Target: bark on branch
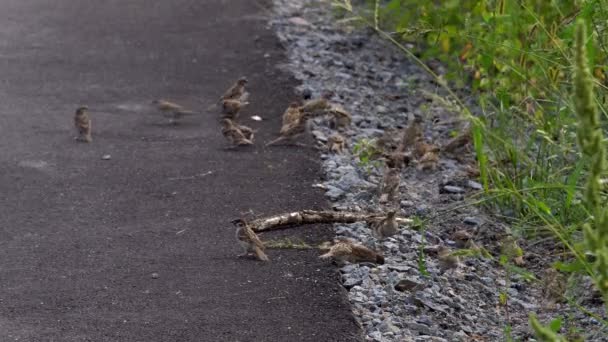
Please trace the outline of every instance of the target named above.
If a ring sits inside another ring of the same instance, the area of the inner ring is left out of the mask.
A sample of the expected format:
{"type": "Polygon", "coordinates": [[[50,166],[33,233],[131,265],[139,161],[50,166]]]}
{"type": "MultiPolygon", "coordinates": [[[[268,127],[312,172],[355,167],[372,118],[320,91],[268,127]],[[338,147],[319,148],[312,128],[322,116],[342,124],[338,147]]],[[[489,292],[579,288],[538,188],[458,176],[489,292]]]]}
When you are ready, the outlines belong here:
{"type": "MultiPolygon", "coordinates": [[[[256,232],[262,232],[280,229],[295,225],[319,224],[326,223],[340,223],[371,222],[386,217],[386,213],[368,213],[350,212],[320,211],[304,210],[296,212],[286,213],[263,218],[256,219],[249,222],[249,226],[256,232]]],[[[401,217],[397,217],[398,224],[408,224],[412,223],[412,219],[401,217]]]]}

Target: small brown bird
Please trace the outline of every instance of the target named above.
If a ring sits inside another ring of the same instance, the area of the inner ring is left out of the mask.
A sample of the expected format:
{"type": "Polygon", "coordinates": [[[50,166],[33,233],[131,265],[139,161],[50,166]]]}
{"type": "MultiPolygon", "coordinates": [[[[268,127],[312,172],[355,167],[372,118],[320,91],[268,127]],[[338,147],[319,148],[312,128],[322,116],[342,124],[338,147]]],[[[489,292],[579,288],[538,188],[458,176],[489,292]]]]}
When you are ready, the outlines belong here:
{"type": "Polygon", "coordinates": [[[380,264],[384,264],[384,257],[380,254],[370,249],[359,243],[357,243],[347,239],[336,239],[328,252],[320,256],[321,259],[325,259],[334,258],[340,261],[347,261],[352,263],[369,262],[380,264]]]}
{"type": "Polygon", "coordinates": [[[456,231],[452,234],[450,238],[455,242],[457,247],[462,248],[464,248],[468,246],[472,238],[472,234],[465,230],[460,229],[456,231]]]}
{"type": "Polygon", "coordinates": [[[380,189],[380,197],[379,202],[382,203],[392,202],[396,200],[399,192],[400,178],[400,170],[396,168],[392,168],[387,165],[385,168],[383,178],[380,189]]]}
{"type": "Polygon", "coordinates": [[[423,155],[419,158],[417,168],[419,171],[428,170],[435,171],[439,162],[439,156],[438,152],[433,151],[429,151],[423,155]]]}
{"type": "Polygon", "coordinates": [[[391,168],[403,169],[403,167],[408,166],[411,161],[411,152],[405,152],[398,150],[394,151],[385,153],[384,152],[383,157],[385,160],[387,166],[391,168]]]}
{"type": "Polygon", "coordinates": [[[263,243],[245,221],[241,219],[237,219],[231,222],[237,227],[236,232],[236,236],[237,240],[244,250],[244,254],[240,256],[247,256],[252,252],[258,260],[263,261],[269,261],[268,257],[265,253],[265,247],[263,243]]]}
{"type": "Polygon", "coordinates": [[[185,109],[180,105],[163,99],[159,99],[152,102],[163,115],[164,117],[169,118],[171,124],[177,124],[180,119],[184,117],[196,114],[196,112],[189,110],[185,109]]]}
{"type": "Polygon", "coordinates": [[[344,150],[346,146],[346,142],[345,138],[341,135],[337,133],[330,136],[330,137],[327,142],[327,147],[329,151],[335,153],[339,154],[343,153],[344,150]]]}
{"type": "Polygon", "coordinates": [[[420,158],[424,156],[426,154],[430,152],[432,152],[438,154],[440,150],[441,149],[437,146],[432,144],[429,144],[425,142],[423,137],[418,137],[420,138],[417,138],[414,144],[414,155],[416,158],[420,158]]]}
{"type": "Polygon", "coordinates": [[[291,102],[289,106],[285,111],[282,117],[282,125],[285,126],[291,124],[295,122],[301,118],[303,114],[302,108],[299,102],[295,101],[291,102]]]}
{"type": "Polygon", "coordinates": [[[443,146],[442,151],[450,153],[454,153],[455,151],[468,145],[472,142],[472,132],[471,127],[467,128],[457,136],[449,141],[443,146]]]}
{"type": "Polygon", "coordinates": [[[310,114],[312,117],[321,116],[325,115],[332,107],[330,103],[327,98],[321,96],[321,98],[310,100],[304,103],[301,108],[303,112],[310,114]]]}
{"type": "Polygon", "coordinates": [[[308,123],[309,115],[303,112],[299,119],[295,120],[295,121],[282,126],[279,134],[281,135],[277,138],[267,143],[266,146],[273,145],[281,141],[286,140],[292,140],[300,136],[305,133],[308,129],[308,123]]]}
{"type": "Polygon", "coordinates": [[[232,120],[236,120],[238,118],[238,114],[242,108],[249,104],[249,102],[244,102],[240,100],[231,99],[222,100],[222,118],[227,118],[232,120]]]}
{"type": "Polygon", "coordinates": [[[220,99],[220,102],[224,100],[233,100],[246,101],[249,95],[245,88],[245,87],[248,82],[245,77],[241,77],[237,82],[228,89],[220,99]]]}
{"type": "Polygon", "coordinates": [[[396,214],[397,214],[396,210],[392,210],[388,212],[386,217],[380,220],[371,223],[372,233],[376,238],[381,239],[395,235],[398,231],[399,226],[396,219],[396,214]]]}
{"type": "Polygon", "coordinates": [[[244,125],[238,125],[239,130],[243,133],[244,137],[248,140],[253,141],[254,135],[254,134],[256,131],[249,127],[244,125]]]}
{"type": "Polygon", "coordinates": [[[333,105],[329,111],[333,116],[333,125],[337,128],[345,128],[351,125],[352,119],[352,115],[342,107],[338,105],[333,105]]]}
{"type": "Polygon", "coordinates": [[[404,131],[399,145],[399,149],[406,151],[414,147],[416,141],[422,137],[422,129],[420,126],[420,118],[414,117],[412,121],[404,131]]]}
{"type": "Polygon", "coordinates": [[[92,128],[91,120],[88,114],[88,107],[83,106],[76,109],[75,113],[74,122],[77,132],[78,136],[77,136],[76,140],[90,143],[92,140],[92,136],[91,132],[92,128]]]}
{"type": "MultiPolygon", "coordinates": [[[[222,133],[227,140],[235,147],[238,146],[242,146],[253,145],[252,140],[246,138],[246,134],[242,132],[242,131],[239,125],[235,124],[232,120],[228,119],[224,119],[221,121],[222,125],[222,133]]],[[[253,132],[251,132],[251,137],[253,137],[253,132]]]]}
{"type": "Polygon", "coordinates": [[[439,246],[437,251],[439,266],[442,272],[443,273],[451,269],[457,269],[460,265],[460,261],[458,256],[452,255],[452,251],[447,247],[442,245],[439,246]]]}

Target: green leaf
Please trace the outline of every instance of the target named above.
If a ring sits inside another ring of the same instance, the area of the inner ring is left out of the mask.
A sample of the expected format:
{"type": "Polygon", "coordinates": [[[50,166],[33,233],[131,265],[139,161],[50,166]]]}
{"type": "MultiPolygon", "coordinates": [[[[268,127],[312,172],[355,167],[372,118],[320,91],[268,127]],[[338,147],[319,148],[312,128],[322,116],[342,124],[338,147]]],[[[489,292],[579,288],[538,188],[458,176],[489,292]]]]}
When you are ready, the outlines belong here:
{"type": "Polygon", "coordinates": [[[562,325],[562,321],[561,317],[557,317],[550,322],[549,327],[552,331],[556,333],[560,330],[562,325]]]}

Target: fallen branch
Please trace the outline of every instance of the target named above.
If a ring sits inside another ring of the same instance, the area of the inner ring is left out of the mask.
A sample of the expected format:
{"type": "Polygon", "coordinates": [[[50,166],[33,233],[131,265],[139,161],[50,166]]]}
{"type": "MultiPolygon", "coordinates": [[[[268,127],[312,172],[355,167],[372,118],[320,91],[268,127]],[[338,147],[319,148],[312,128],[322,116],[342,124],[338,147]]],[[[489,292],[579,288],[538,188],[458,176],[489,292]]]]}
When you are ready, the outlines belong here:
{"type": "MultiPolygon", "coordinates": [[[[371,222],[385,217],[386,213],[369,213],[347,212],[325,211],[320,211],[304,210],[302,211],[287,213],[253,220],[249,222],[249,226],[256,232],[260,232],[280,229],[295,225],[319,224],[326,223],[340,223],[371,222]]],[[[397,217],[398,224],[409,224],[413,222],[410,218],[397,217]]]]}

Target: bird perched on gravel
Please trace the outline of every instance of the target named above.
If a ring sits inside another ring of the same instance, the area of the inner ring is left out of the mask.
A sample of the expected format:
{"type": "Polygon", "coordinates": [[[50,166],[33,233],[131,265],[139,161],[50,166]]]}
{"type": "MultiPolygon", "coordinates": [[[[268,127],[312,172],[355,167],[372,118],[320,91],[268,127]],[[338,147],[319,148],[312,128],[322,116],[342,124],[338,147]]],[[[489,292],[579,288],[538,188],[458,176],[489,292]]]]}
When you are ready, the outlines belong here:
{"type": "Polygon", "coordinates": [[[247,134],[251,138],[253,138],[253,131],[249,128],[245,126],[240,126],[229,119],[222,119],[221,123],[222,125],[222,133],[224,136],[234,147],[238,146],[242,146],[253,145],[252,140],[247,138],[247,134]],[[241,127],[245,127],[246,131],[250,130],[249,134],[243,132],[241,127]]]}
{"type": "Polygon", "coordinates": [[[325,92],[320,98],[307,101],[302,105],[302,111],[316,117],[317,116],[321,116],[326,114],[332,108],[332,104],[328,100],[333,96],[333,92],[325,92]]]}
{"type": "Polygon", "coordinates": [[[422,129],[420,125],[421,119],[415,116],[411,118],[411,122],[408,126],[403,132],[403,133],[398,149],[405,151],[414,148],[415,143],[422,137],[422,129]]]}
{"type": "Polygon", "coordinates": [[[243,102],[247,100],[249,94],[246,90],[245,87],[248,82],[245,77],[242,77],[236,81],[236,83],[229,88],[220,99],[220,102],[227,100],[238,100],[243,102]]]}
{"type": "Polygon", "coordinates": [[[452,251],[447,247],[442,245],[438,247],[437,252],[439,266],[442,272],[443,273],[451,269],[457,269],[460,265],[460,261],[458,256],[452,255],[452,251]]]}
{"type": "Polygon", "coordinates": [[[169,118],[171,124],[178,124],[179,120],[184,117],[196,114],[196,112],[190,110],[184,109],[181,105],[162,99],[152,101],[152,104],[155,105],[158,110],[162,113],[164,117],[169,118]]]}
{"type": "Polygon", "coordinates": [[[244,220],[240,219],[236,219],[231,222],[237,227],[236,232],[236,236],[238,243],[244,248],[244,253],[241,257],[247,256],[252,252],[258,260],[263,261],[269,261],[268,257],[265,253],[265,246],[255,233],[244,220]]]}
{"type": "Polygon", "coordinates": [[[337,133],[336,133],[329,137],[329,138],[327,142],[327,147],[330,152],[339,154],[343,153],[344,150],[346,146],[346,142],[345,138],[341,135],[337,133]]]}
{"type": "Polygon", "coordinates": [[[468,246],[470,241],[472,240],[473,236],[472,234],[465,230],[461,229],[454,232],[450,237],[451,241],[452,239],[456,244],[456,246],[460,248],[464,248],[468,246]]]}
{"type": "Polygon", "coordinates": [[[340,261],[347,261],[352,263],[369,262],[380,264],[384,264],[384,257],[380,254],[370,249],[359,243],[357,243],[348,239],[336,239],[333,246],[331,246],[328,252],[320,256],[321,259],[327,259],[334,258],[340,261]]]}
{"type": "Polygon", "coordinates": [[[282,119],[282,125],[285,126],[291,124],[295,122],[301,118],[303,114],[302,107],[300,103],[296,101],[290,103],[288,107],[283,114],[282,119]]]}
{"type": "Polygon", "coordinates": [[[91,124],[91,120],[88,114],[88,107],[84,106],[77,108],[74,117],[74,123],[77,131],[78,137],[77,135],[76,140],[86,142],[92,142],[92,136],[91,132],[92,128],[91,124]]]}
{"type": "Polygon", "coordinates": [[[397,210],[392,210],[387,212],[387,216],[385,218],[375,221],[371,223],[371,227],[373,236],[379,239],[381,239],[395,235],[398,231],[399,226],[396,219],[397,210]]]}
{"type": "Polygon", "coordinates": [[[352,119],[352,115],[342,107],[338,105],[333,105],[329,111],[330,114],[333,115],[333,126],[336,128],[345,128],[351,125],[352,119]]]}
{"type": "Polygon", "coordinates": [[[382,203],[392,202],[396,200],[399,192],[400,178],[400,171],[398,168],[390,167],[388,163],[385,167],[384,173],[382,181],[380,188],[380,197],[379,202],[382,203]]]}
{"type": "Polygon", "coordinates": [[[267,143],[266,146],[273,145],[281,141],[286,140],[292,140],[300,136],[305,133],[308,129],[308,125],[309,115],[305,113],[302,113],[299,118],[293,121],[282,126],[279,134],[281,135],[277,138],[267,143]]]}
{"type": "Polygon", "coordinates": [[[242,108],[249,104],[249,102],[238,100],[240,99],[227,99],[222,101],[222,118],[227,118],[232,120],[236,120],[238,118],[238,114],[242,108]]]}

